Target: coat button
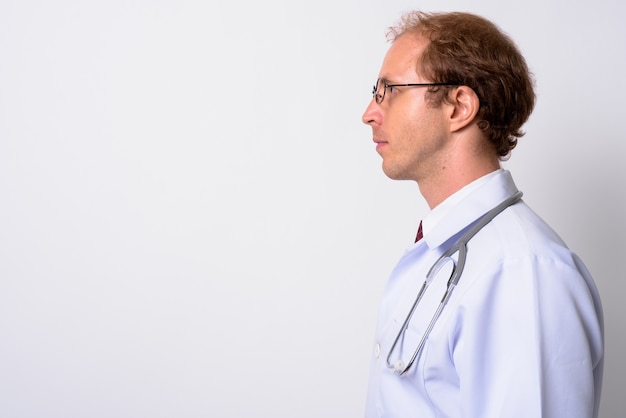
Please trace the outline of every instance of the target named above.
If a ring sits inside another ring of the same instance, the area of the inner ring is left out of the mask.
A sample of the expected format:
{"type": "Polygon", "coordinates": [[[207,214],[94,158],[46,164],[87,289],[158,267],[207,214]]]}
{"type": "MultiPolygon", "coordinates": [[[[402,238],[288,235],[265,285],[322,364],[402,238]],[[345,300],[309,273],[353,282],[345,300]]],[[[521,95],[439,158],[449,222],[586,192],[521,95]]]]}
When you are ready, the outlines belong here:
{"type": "Polygon", "coordinates": [[[374,351],[376,359],[377,358],[379,358],[381,351],[381,347],[379,343],[376,343],[374,351]]]}

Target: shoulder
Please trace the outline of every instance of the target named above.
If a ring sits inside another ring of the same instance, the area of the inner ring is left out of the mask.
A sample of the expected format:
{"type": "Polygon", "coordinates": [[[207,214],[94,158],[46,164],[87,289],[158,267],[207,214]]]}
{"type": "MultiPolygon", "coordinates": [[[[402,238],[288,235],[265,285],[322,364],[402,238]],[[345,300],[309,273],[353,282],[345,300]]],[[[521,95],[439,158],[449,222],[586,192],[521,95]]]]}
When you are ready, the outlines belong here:
{"type": "Polygon", "coordinates": [[[523,201],[508,208],[485,227],[483,231],[477,234],[473,241],[477,251],[485,251],[492,254],[496,259],[530,258],[545,258],[570,260],[573,254],[566,244],[556,231],[529,207],[523,201]]]}
{"type": "Polygon", "coordinates": [[[571,251],[559,235],[546,222],[524,203],[520,202],[504,211],[490,223],[469,242],[467,260],[468,281],[490,287],[499,287],[504,285],[536,291],[540,289],[558,291],[569,289],[567,293],[571,293],[572,289],[581,289],[586,292],[590,289],[595,289],[591,275],[580,258],[571,251]]]}

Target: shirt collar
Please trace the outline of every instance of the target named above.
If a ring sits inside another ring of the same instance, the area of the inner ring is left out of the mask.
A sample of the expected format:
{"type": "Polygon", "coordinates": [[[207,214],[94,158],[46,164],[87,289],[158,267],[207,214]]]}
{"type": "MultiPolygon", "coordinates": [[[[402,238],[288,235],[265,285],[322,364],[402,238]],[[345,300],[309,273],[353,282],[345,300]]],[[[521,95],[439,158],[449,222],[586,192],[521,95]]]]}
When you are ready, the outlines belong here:
{"type": "Polygon", "coordinates": [[[422,221],[424,240],[431,249],[437,247],[462,230],[491,209],[518,191],[508,170],[499,169],[472,182],[450,196],[428,213],[422,221]]]}

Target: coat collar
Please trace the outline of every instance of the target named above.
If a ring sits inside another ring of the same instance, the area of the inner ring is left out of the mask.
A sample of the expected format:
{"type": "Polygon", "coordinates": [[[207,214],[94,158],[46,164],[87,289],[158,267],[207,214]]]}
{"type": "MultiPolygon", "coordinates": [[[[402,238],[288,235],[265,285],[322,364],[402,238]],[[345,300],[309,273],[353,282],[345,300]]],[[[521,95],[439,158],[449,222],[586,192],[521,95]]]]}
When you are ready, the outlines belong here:
{"type": "Polygon", "coordinates": [[[518,190],[509,171],[501,169],[489,174],[487,179],[477,179],[478,184],[471,183],[451,196],[434,209],[423,219],[424,231],[424,240],[430,249],[438,247],[463,230],[487,212],[517,192],[518,190]]]}

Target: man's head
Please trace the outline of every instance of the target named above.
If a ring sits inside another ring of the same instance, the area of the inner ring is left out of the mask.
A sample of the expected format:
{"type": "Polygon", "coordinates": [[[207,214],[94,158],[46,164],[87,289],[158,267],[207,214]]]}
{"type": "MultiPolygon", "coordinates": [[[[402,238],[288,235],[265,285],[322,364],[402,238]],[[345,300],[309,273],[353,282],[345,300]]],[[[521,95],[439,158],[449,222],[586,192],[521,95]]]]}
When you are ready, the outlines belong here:
{"type": "MultiPolygon", "coordinates": [[[[515,146],[518,138],[523,135],[521,128],[532,112],[535,102],[532,77],[523,57],[511,39],[492,23],[484,18],[466,13],[433,13],[413,12],[404,15],[398,25],[389,29],[388,38],[393,42],[404,36],[421,38],[427,41],[427,45],[418,58],[416,64],[416,72],[431,82],[442,83],[451,83],[470,87],[477,95],[480,105],[477,115],[478,125],[492,143],[500,157],[506,156],[515,146]]],[[[436,106],[450,99],[448,94],[451,89],[447,87],[429,88],[429,101],[436,106]]]]}

